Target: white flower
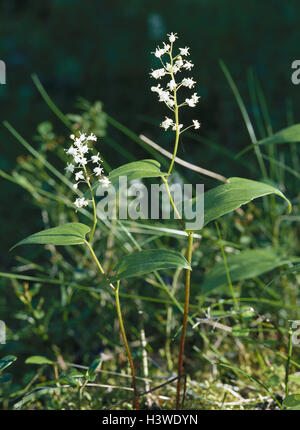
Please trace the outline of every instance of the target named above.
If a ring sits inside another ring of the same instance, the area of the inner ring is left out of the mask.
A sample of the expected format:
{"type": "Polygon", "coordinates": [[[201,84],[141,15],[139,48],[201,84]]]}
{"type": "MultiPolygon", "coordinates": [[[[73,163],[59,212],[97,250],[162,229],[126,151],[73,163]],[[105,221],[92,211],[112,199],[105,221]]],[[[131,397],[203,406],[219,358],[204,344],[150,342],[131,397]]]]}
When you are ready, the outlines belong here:
{"type": "Polygon", "coordinates": [[[103,173],[103,169],[101,167],[97,167],[93,169],[94,172],[96,176],[99,176],[103,173]]]}
{"type": "Polygon", "coordinates": [[[102,178],[98,181],[102,184],[103,187],[107,188],[110,184],[111,183],[109,179],[106,177],[102,178]]]}
{"type": "Polygon", "coordinates": [[[85,179],[84,176],[83,171],[78,171],[80,172],[75,173],[75,178],[76,182],[80,180],[84,180],[85,179]]]}
{"type": "Polygon", "coordinates": [[[186,48],[179,48],[180,52],[181,55],[184,56],[191,55],[189,54],[189,50],[190,48],[188,47],[184,47],[186,48]]]}
{"type": "Polygon", "coordinates": [[[160,68],[162,69],[158,69],[154,70],[150,73],[152,77],[156,78],[154,79],[159,79],[164,76],[165,76],[166,72],[164,68],[160,68]]]}
{"type": "Polygon", "coordinates": [[[198,120],[193,120],[193,123],[194,129],[199,129],[200,128],[200,124],[198,120]]]}
{"type": "Polygon", "coordinates": [[[158,86],[152,86],[151,89],[152,92],[156,92],[159,93],[162,89],[159,83],[158,86]]]}
{"type": "Polygon", "coordinates": [[[175,64],[177,67],[179,72],[180,68],[184,65],[183,59],[182,61],[181,56],[178,60],[176,60],[175,64]]]}
{"type": "Polygon", "coordinates": [[[77,155],[78,150],[75,148],[73,147],[75,146],[71,146],[67,151],[66,149],[66,153],[69,155],[70,155],[74,156],[77,155]]]}
{"type": "Polygon", "coordinates": [[[169,127],[174,125],[173,120],[167,117],[165,117],[166,119],[161,123],[161,127],[165,129],[165,132],[169,127]]]}
{"type": "Polygon", "coordinates": [[[169,39],[169,40],[171,43],[175,42],[175,41],[178,37],[177,38],[177,33],[170,33],[169,35],[168,33],[169,39]]]}
{"type": "Polygon", "coordinates": [[[97,136],[96,138],[95,134],[92,133],[88,136],[87,136],[86,140],[89,141],[93,140],[91,141],[97,141],[97,136]]]}
{"type": "Polygon", "coordinates": [[[176,87],[176,83],[174,79],[173,79],[166,85],[169,87],[170,91],[173,91],[176,87]]]}
{"type": "Polygon", "coordinates": [[[65,169],[68,173],[69,172],[73,173],[75,168],[75,166],[71,163],[69,163],[65,169]]]}
{"type": "Polygon", "coordinates": [[[191,69],[194,65],[193,63],[189,61],[185,61],[183,65],[183,69],[184,67],[185,69],[190,71],[191,69]]]}
{"type": "MultiPolygon", "coordinates": [[[[183,126],[183,124],[178,124],[178,130],[180,130],[183,126]]],[[[174,124],[172,128],[172,130],[176,131],[176,124],[174,124]]]]}
{"type": "Polygon", "coordinates": [[[190,99],[186,98],[185,101],[190,107],[195,107],[199,99],[199,96],[197,96],[197,93],[194,93],[190,99]]]}
{"type": "Polygon", "coordinates": [[[71,134],[70,137],[71,140],[74,140],[75,139],[75,135],[73,134],[71,134]]]}
{"type": "Polygon", "coordinates": [[[78,183],[75,183],[74,185],[73,183],[73,187],[74,189],[78,189],[78,183]]]}
{"type": "Polygon", "coordinates": [[[99,153],[96,155],[91,156],[91,161],[94,163],[98,163],[102,161],[100,157],[99,158],[99,153]]]}
{"type": "Polygon", "coordinates": [[[77,208],[81,208],[84,207],[88,205],[88,201],[82,197],[83,198],[77,198],[74,203],[77,208]]]}
{"type": "Polygon", "coordinates": [[[172,68],[172,65],[170,63],[166,63],[165,67],[168,72],[170,72],[172,68]]]}
{"type": "Polygon", "coordinates": [[[83,145],[79,147],[78,150],[80,153],[80,154],[84,154],[88,152],[89,150],[89,149],[88,145],[83,145]]]}
{"type": "Polygon", "coordinates": [[[196,82],[196,81],[193,80],[193,78],[184,78],[182,81],[182,85],[191,89],[192,88],[193,88],[196,82]]]}

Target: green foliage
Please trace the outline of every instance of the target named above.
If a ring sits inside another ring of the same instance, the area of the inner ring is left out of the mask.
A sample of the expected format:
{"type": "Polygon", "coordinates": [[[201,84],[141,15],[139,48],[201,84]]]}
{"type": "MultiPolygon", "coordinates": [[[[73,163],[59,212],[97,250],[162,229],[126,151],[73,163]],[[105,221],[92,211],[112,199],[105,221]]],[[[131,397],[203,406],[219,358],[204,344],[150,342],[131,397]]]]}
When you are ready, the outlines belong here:
{"type": "Polygon", "coordinates": [[[122,257],[114,268],[115,276],[112,278],[119,280],[134,277],[139,277],[145,274],[159,270],[170,269],[191,269],[185,258],[179,252],[168,250],[159,249],[157,250],[148,250],[135,253],[122,257]]]}
{"type": "Polygon", "coordinates": [[[130,163],[123,165],[120,167],[111,171],[109,175],[110,181],[114,184],[118,182],[120,176],[126,176],[128,181],[135,179],[142,178],[146,178],[161,177],[167,174],[160,171],[160,164],[155,160],[148,160],[144,160],[130,163]]]}
{"type": "Polygon", "coordinates": [[[90,231],[89,227],[83,224],[79,223],[67,223],[60,226],[52,228],[33,234],[19,242],[10,249],[14,249],[18,246],[28,244],[36,244],[61,245],[73,245],[84,244],[85,240],[85,235],[90,231]]]}
{"type": "Polygon", "coordinates": [[[224,215],[259,197],[271,194],[275,194],[281,197],[287,201],[289,208],[289,212],[291,209],[291,204],[281,191],[267,184],[242,178],[230,178],[227,184],[221,185],[205,193],[204,198],[204,226],[224,215]]]}

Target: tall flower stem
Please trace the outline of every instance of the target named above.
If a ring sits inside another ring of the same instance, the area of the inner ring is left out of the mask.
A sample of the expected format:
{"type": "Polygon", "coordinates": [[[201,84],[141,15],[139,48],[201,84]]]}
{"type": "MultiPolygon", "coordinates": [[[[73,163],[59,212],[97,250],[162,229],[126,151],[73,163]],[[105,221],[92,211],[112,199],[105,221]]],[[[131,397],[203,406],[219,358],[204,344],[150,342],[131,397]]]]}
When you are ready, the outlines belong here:
{"type": "MultiPolygon", "coordinates": [[[[125,328],[121,311],[119,296],[119,287],[120,281],[117,281],[116,287],[111,283],[109,284],[110,288],[114,291],[117,314],[121,333],[130,365],[132,378],[132,384],[134,395],[134,406],[136,410],[139,410],[138,396],[136,384],[136,381],[134,365],[131,353],[127,339],[125,328]]],[[[89,249],[91,253],[92,257],[96,264],[100,272],[105,278],[109,282],[109,279],[105,272],[94,251],[90,243],[91,242],[85,242],[89,249]]]]}
{"type": "Polygon", "coordinates": [[[123,340],[128,357],[130,365],[132,378],[132,385],[134,393],[134,405],[136,410],[139,410],[138,396],[136,384],[135,372],[134,365],[126,334],[123,321],[120,304],[119,297],[119,284],[120,282],[118,280],[115,290],[115,298],[117,311],[119,322],[121,332],[123,340]]]}
{"type": "MultiPolygon", "coordinates": [[[[191,271],[187,269],[186,273],[185,290],[185,301],[184,308],[183,323],[181,335],[179,356],[178,367],[177,395],[176,396],[176,410],[180,409],[181,389],[181,381],[183,374],[184,347],[185,347],[186,332],[188,320],[188,316],[190,295],[190,277],[191,271]]],[[[190,266],[192,259],[193,237],[193,233],[189,232],[188,248],[187,253],[187,260],[190,266]]]]}

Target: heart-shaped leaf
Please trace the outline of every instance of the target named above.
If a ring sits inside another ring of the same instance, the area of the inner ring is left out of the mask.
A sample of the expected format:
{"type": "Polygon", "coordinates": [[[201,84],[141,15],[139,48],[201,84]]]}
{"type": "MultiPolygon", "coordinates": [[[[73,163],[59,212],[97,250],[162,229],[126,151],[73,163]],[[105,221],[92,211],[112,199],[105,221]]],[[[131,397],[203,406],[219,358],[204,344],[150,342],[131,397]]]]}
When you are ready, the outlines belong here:
{"type": "Polygon", "coordinates": [[[110,172],[109,177],[110,181],[114,184],[118,182],[120,176],[126,176],[128,181],[135,179],[141,178],[160,177],[167,174],[160,171],[160,163],[155,160],[150,159],[146,159],[141,161],[133,162],[120,166],[119,168],[115,169],[110,172]]]}
{"type": "Polygon", "coordinates": [[[0,372],[7,368],[9,366],[15,361],[17,360],[17,357],[16,357],[12,355],[7,355],[9,356],[6,356],[1,359],[0,360],[0,372]]]}
{"type": "MultiPolygon", "coordinates": [[[[252,250],[248,250],[242,251],[238,254],[228,255],[227,260],[230,276],[232,282],[253,278],[262,274],[270,271],[284,264],[288,263],[288,261],[283,259],[274,249],[256,249],[252,250]]],[[[227,279],[225,267],[223,262],[221,262],[216,264],[208,274],[201,288],[204,294],[214,289],[227,284],[227,279]]]]}
{"type": "Polygon", "coordinates": [[[90,228],[84,224],[78,223],[67,223],[60,226],[41,231],[37,233],[31,235],[25,239],[19,242],[10,249],[13,249],[19,245],[32,244],[40,244],[63,245],[74,245],[83,244],[85,241],[85,236],[90,230],[90,228]]]}
{"type": "Polygon", "coordinates": [[[157,249],[159,250],[148,250],[142,251],[122,257],[114,268],[115,274],[111,280],[119,280],[132,277],[137,277],[155,271],[166,269],[176,268],[191,269],[191,268],[186,259],[179,253],[175,251],[157,249]]]}
{"type": "Polygon", "coordinates": [[[204,226],[222,216],[231,212],[254,199],[271,194],[275,194],[287,201],[289,208],[289,212],[291,209],[291,204],[281,191],[270,185],[261,182],[240,178],[234,177],[229,179],[228,178],[228,183],[219,186],[210,190],[204,194],[204,226]]]}

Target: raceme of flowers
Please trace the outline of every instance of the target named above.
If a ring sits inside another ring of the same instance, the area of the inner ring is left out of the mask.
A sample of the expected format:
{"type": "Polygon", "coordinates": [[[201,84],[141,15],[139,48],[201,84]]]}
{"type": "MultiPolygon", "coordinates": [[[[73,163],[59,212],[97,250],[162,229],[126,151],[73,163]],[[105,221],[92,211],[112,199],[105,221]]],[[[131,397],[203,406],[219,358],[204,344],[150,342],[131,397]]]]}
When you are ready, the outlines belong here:
{"type": "MultiPolygon", "coordinates": [[[[191,61],[185,58],[190,55],[189,51],[190,47],[179,48],[179,52],[175,55],[173,52],[173,45],[177,38],[177,33],[172,33],[168,35],[168,43],[163,42],[163,47],[157,47],[154,53],[153,53],[161,62],[162,67],[151,72],[150,75],[155,79],[159,80],[164,77],[168,77],[169,79],[164,89],[160,84],[151,87],[151,91],[157,93],[160,102],[164,102],[171,111],[176,112],[179,108],[184,106],[195,107],[200,98],[195,91],[191,97],[178,104],[177,92],[182,86],[192,90],[197,82],[191,77],[187,77],[180,80],[176,81],[177,74],[183,71],[190,71],[194,65],[191,61]]],[[[180,131],[184,127],[175,118],[175,121],[168,117],[165,117],[165,120],[161,123],[161,127],[167,130],[171,127],[174,131],[181,132],[193,127],[195,129],[199,129],[201,124],[198,120],[193,120],[193,124],[180,131]]]]}
{"type": "MultiPolygon", "coordinates": [[[[69,137],[73,140],[73,144],[66,151],[67,154],[73,157],[73,161],[67,164],[66,171],[74,174],[75,180],[73,187],[77,189],[80,183],[84,182],[89,185],[92,176],[95,176],[103,187],[108,187],[110,183],[109,179],[104,174],[104,170],[101,164],[102,160],[99,154],[93,155],[88,154],[93,150],[90,146],[90,142],[97,142],[97,138],[92,132],[89,136],[84,133],[80,133],[79,137],[77,137],[73,134],[69,137]]],[[[83,197],[76,199],[74,203],[77,208],[81,208],[86,206],[89,204],[89,200],[87,200],[83,197]]]]}

